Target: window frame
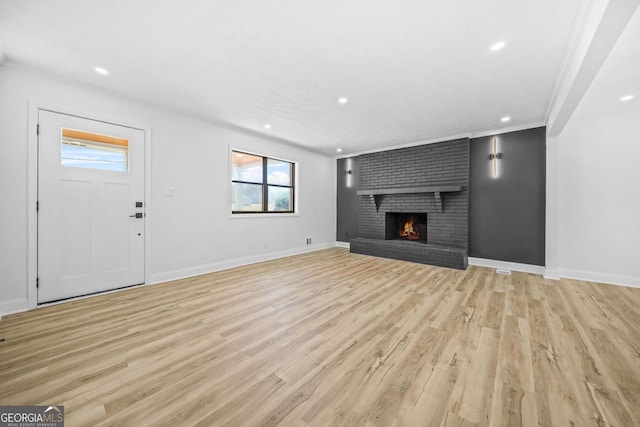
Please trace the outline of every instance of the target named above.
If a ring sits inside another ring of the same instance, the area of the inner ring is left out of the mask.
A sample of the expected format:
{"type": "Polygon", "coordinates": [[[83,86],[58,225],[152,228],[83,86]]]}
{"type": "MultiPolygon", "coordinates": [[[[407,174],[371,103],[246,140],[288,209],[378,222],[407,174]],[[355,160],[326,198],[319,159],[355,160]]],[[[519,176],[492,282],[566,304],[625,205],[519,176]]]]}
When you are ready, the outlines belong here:
{"type": "Polygon", "coordinates": [[[229,204],[231,217],[241,217],[290,216],[298,216],[298,162],[277,157],[260,154],[247,150],[230,147],[229,154],[229,204]],[[262,209],[258,211],[251,211],[233,210],[233,183],[255,185],[262,186],[262,209]],[[252,156],[262,158],[262,182],[253,182],[233,179],[233,159],[234,153],[238,153],[252,156]],[[268,164],[269,160],[284,162],[290,164],[291,174],[291,185],[271,184],[268,183],[268,164]],[[269,188],[272,187],[290,189],[291,193],[291,209],[284,211],[269,211],[269,188]]]}

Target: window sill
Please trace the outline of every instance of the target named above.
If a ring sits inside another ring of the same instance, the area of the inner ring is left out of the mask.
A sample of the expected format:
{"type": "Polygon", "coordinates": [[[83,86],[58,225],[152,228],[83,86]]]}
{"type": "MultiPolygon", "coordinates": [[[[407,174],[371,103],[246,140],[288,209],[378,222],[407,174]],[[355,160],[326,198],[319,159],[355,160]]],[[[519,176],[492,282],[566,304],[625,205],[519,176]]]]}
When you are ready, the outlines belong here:
{"type": "Polygon", "coordinates": [[[255,213],[233,214],[233,213],[228,216],[232,219],[245,218],[262,218],[269,217],[267,218],[282,217],[298,217],[301,215],[296,212],[292,213],[255,213]]]}

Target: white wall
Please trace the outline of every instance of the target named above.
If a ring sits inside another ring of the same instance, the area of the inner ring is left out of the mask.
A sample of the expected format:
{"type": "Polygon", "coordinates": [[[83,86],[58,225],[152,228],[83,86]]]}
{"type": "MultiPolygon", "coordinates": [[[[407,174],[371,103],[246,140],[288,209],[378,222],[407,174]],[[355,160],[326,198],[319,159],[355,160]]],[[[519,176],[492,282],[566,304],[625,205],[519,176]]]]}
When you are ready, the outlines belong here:
{"type": "Polygon", "coordinates": [[[620,103],[608,111],[595,114],[582,113],[583,109],[579,107],[558,139],[558,168],[557,172],[558,200],[558,263],[560,276],[610,283],[640,286],[640,190],[637,186],[640,182],[640,102],[634,101],[627,103],[620,103]]]}
{"type": "Polygon", "coordinates": [[[148,250],[150,261],[149,282],[156,282],[335,245],[335,159],[268,139],[232,130],[130,101],[122,97],[7,64],[0,69],[0,193],[2,197],[0,216],[0,314],[26,309],[36,303],[28,300],[28,288],[35,285],[28,283],[28,207],[28,182],[34,178],[34,171],[29,171],[29,129],[36,124],[29,122],[29,104],[86,113],[89,117],[105,118],[151,129],[151,198],[148,205],[151,244],[148,250]],[[251,218],[229,218],[228,194],[229,186],[229,146],[299,162],[299,216],[251,218]],[[165,186],[173,186],[175,197],[163,197],[160,190],[165,186]],[[305,246],[305,237],[313,237],[313,246],[305,246]]]}
{"type": "Polygon", "coordinates": [[[637,94],[635,59],[637,49],[640,12],[637,1],[629,2],[604,2],[584,5],[582,24],[575,28],[575,39],[557,89],[547,122],[547,179],[546,266],[545,277],[556,278],[560,277],[640,287],[640,220],[640,191],[636,187],[640,179],[640,103],[638,99],[628,102],[618,102],[619,97],[628,93],[637,94]]]}

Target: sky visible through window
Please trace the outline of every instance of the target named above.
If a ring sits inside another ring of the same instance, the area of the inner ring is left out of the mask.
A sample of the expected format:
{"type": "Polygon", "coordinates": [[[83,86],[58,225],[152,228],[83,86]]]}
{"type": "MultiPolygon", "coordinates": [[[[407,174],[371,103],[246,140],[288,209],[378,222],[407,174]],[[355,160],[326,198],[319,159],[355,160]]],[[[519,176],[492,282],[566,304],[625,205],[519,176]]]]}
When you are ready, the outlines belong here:
{"type": "MultiPolygon", "coordinates": [[[[286,162],[269,162],[268,169],[267,180],[269,184],[282,185],[290,185],[291,181],[290,168],[290,164],[286,162]]],[[[259,183],[263,181],[262,162],[258,164],[250,164],[244,165],[238,168],[234,168],[234,174],[233,179],[249,182],[255,182],[259,183]]]]}
{"type": "Polygon", "coordinates": [[[92,147],[85,144],[81,145],[73,144],[64,141],[61,145],[62,150],[61,154],[62,166],[103,170],[110,171],[123,172],[127,172],[127,148],[117,149],[105,149],[96,144],[92,147]]]}

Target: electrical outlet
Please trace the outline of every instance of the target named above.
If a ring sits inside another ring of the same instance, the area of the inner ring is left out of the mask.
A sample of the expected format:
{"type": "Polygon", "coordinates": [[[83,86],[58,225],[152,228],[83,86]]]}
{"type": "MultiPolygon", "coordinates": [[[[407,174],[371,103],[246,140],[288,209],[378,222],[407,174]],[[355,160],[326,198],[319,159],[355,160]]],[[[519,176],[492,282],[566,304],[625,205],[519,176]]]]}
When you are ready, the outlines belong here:
{"type": "Polygon", "coordinates": [[[312,243],[312,239],[313,238],[309,237],[307,238],[306,239],[306,245],[311,245],[312,243]]]}

